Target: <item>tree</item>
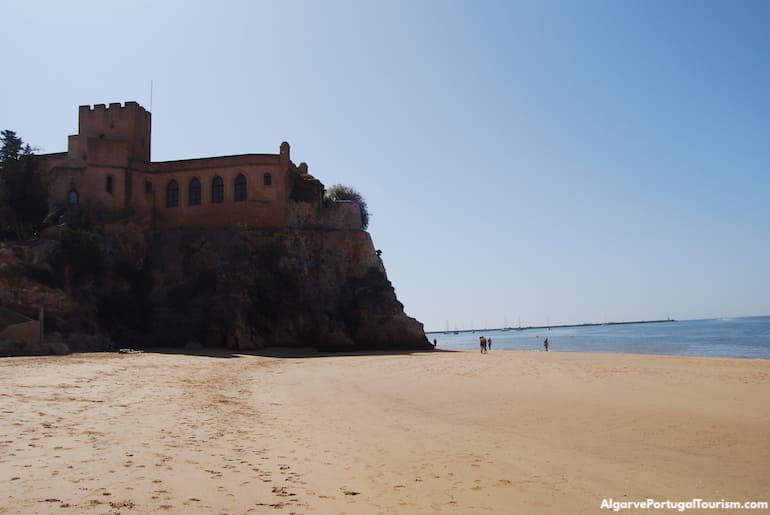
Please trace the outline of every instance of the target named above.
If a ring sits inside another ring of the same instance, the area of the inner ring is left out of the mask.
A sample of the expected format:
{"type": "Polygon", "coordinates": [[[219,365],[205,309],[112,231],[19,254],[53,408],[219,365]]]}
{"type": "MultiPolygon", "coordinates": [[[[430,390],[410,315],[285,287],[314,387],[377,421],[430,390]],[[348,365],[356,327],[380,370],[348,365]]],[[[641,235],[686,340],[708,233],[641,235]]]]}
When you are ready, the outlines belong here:
{"type": "Polygon", "coordinates": [[[340,184],[335,184],[326,192],[325,199],[328,201],[337,201],[339,200],[355,202],[358,206],[361,214],[361,228],[365,231],[368,227],[370,214],[368,211],[367,203],[361,194],[351,187],[340,184]]]}
{"type": "Polygon", "coordinates": [[[17,159],[22,149],[22,140],[18,137],[14,131],[8,130],[3,130],[0,134],[0,141],[2,141],[2,148],[0,151],[0,166],[4,165],[6,161],[13,159],[17,159]]]}
{"type": "Polygon", "coordinates": [[[48,207],[48,192],[44,186],[35,160],[33,156],[34,149],[22,141],[14,131],[5,130],[0,133],[0,140],[3,144],[0,148],[0,199],[2,206],[0,213],[0,220],[5,224],[12,226],[16,233],[17,238],[21,239],[35,233],[47,213],[48,207]]]}

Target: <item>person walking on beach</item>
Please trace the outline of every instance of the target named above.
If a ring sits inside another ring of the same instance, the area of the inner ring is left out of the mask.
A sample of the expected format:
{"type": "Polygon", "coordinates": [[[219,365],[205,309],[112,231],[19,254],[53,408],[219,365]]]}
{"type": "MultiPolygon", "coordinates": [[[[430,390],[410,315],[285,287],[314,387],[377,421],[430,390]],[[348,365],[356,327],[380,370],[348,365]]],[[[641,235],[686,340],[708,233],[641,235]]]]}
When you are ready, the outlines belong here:
{"type": "Polygon", "coordinates": [[[544,341],[544,349],[547,353],[549,346],[548,337],[544,341]]]}
{"type": "Polygon", "coordinates": [[[488,338],[490,339],[487,339],[487,350],[491,350],[492,342],[492,338],[488,338]]]}
{"type": "Polygon", "coordinates": [[[486,353],[487,351],[487,342],[485,337],[484,336],[480,336],[479,341],[480,339],[480,352],[482,353],[486,353]]]}

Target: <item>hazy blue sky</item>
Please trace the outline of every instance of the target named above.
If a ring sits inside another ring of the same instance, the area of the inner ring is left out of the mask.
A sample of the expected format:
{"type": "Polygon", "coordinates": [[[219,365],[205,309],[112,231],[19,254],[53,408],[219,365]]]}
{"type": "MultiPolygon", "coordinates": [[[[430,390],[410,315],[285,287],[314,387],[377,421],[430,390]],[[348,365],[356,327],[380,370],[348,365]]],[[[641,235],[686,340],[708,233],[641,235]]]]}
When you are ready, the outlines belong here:
{"type": "Polygon", "coordinates": [[[431,329],[477,326],[586,322],[662,318],[694,318],[770,314],[770,1],[648,1],[478,2],[418,1],[136,1],[2,1],[4,64],[0,88],[0,129],[10,128],[46,153],[66,150],[66,136],[77,132],[77,105],[135,100],[149,108],[153,80],[153,161],[278,150],[281,140],[290,141],[294,162],[307,161],[313,174],[326,184],[347,183],[365,195],[372,213],[370,231],[405,310],[431,329]]]}

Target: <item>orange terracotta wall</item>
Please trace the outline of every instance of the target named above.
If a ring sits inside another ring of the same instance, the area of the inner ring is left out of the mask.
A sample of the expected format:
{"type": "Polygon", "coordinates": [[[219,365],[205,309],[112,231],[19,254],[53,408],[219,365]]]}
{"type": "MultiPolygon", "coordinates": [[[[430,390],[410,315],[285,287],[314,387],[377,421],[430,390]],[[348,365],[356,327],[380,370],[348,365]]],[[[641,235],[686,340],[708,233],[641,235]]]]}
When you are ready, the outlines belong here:
{"type": "MultiPolygon", "coordinates": [[[[133,211],[137,222],[155,228],[191,227],[230,227],[245,226],[264,227],[285,226],[287,222],[287,172],[276,159],[266,163],[245,163],[208,167],[192,167],[184,169],[177,163],[155,163],[156,172],[136,172],[132,173],[133,211]],[[178,207],[167,207],[167,186],[174,179],[180,189],[178,207]],[[224,199],[222,203],[212,203],[213,179],[218,176],[224,180],[224,199]],[[246,178],[246,201],[235,201],[235,180],[240,173],[246,178]],[[190,183],[194,177],[201,182],[201,204],[190,205],[190,183]],[[264,185],[263,177],[266,172],[271,174],[271,185],[264,185]],[[152,183],[152,191],[146,194],[145,182],[152,183]],[[168,171],[162,170],[175,167],[179,169],[168,171]]],[[[221,158],[224,162],[230,158],[221,158]]]]}
{"type": "Polygon", "coordinates": [[[125,209],[127,193],[126,189],[128,185],[126,179],[127,173],[126,169],[90,165],[92,166],[78,168],[62,166],[56,167],[49,173],[49,188],[50,202],[55,205],[67,205],[70,191],[74,189],[78,193],[80,205],[88,204],[106,209],[109,215],[125,209]],[[112,193],[107,191],[107,177],[112,177],[112,193]]]}

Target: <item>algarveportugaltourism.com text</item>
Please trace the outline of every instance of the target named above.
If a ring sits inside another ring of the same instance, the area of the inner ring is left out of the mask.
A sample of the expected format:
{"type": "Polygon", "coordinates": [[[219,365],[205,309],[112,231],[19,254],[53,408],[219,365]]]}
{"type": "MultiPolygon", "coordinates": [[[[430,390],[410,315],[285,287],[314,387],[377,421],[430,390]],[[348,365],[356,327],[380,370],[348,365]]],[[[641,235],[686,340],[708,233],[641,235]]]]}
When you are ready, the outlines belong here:
{"type": "Polygon", "coordinates": [[[718,510],[725,509],[766,510],[769,506],[767,501],[730,501],[724,500],[712,501],[696,498],[686,501],[657,500],[648,498],[649,499],[638,501],[619,501],[611,498],[607,499],[606,498],[601,500],[600,509],[609,509],[615,512],[623,510],[645,509],[664,510],[675,510],[681,512],[697,509],[701,510],[708,509],[713,509],[718,510]]]}

